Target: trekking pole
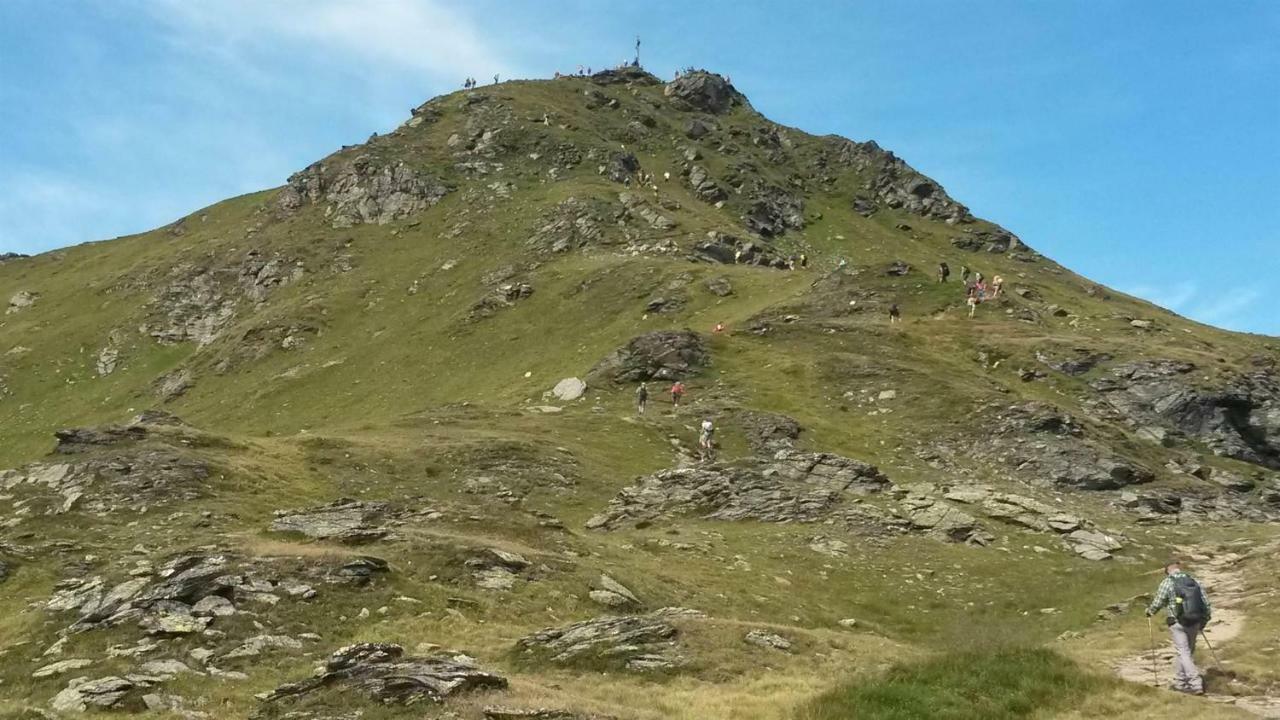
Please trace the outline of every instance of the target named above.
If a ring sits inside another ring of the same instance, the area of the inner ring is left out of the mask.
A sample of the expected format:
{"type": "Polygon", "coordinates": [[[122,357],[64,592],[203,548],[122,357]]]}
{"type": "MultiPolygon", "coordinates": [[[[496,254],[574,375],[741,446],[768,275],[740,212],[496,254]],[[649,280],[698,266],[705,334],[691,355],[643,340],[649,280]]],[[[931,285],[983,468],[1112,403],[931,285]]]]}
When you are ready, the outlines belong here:
{"type": "Polygon", "coordinates": [[[1151,667],[1153,675],[1153,685],[1158,688],[1160,684],[1158,676],[1156,652],[1156,647],[1154,629],[1150,615],[1147,615],[1147,622],[1149,630],[1150,648],[1151,667]]]}
{"type": "Polygon", "coordinates": [[[1209,649],[1214,660],[1215,666],[1219,672],[1223,672],[1221,664],[1215,650],[1209,641],[1202,625],[1200,629],[1200,634],[1206,645],[1209,649]]]}

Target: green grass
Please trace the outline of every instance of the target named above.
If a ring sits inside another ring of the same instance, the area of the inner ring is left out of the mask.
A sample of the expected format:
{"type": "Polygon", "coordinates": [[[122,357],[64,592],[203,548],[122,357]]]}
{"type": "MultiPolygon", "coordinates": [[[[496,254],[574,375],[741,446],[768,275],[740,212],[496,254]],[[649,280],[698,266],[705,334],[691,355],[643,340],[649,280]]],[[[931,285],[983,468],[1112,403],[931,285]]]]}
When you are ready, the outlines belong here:
{"type": "Polygon", "coordinates": [[[1085,672],[1073,662],[1050,650],[1041,648],[957,651],[918,663],[895,666],[880,677],[839,687],[820,696],[797,713],[797,720],[983,720],[1021,720],[1070,706],[1086,696],[1115,686],[1118,681],[1085,672]]]}

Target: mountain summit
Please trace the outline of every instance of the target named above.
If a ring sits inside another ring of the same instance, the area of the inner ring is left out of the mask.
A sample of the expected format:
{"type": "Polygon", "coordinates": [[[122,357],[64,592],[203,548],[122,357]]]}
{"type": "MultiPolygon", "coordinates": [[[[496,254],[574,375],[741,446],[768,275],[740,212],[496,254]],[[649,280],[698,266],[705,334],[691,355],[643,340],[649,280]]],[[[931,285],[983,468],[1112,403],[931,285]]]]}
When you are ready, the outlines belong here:
{"type": "MultiPolygon", "coordinates": [[[[1278,620],[1247,588],[1276,569],[1270,549],[1280,511],[1280,343],[1207,328],[1074,275],[951,197],[940,185],[874,143],[815,136],[768,121],[724,76],[692,70],[667,83],[636,67],[589,75],[502,83],[430,99],[395,130],[341,150],[293,174],[283,187],[227,200],[144,234],[0,262],[0,421],[0,528],[1,711],[39,715],[109,709],[158,717],[363,718],[790,718],[891,717],[880,704],[905,682],[930,714],[957,697],[1025,698],[1046,717],[1116,716],[1118,707],[1238,718],[1234,708],[1153,694],[1110,677],[1110,666],[1143,649],[1148,635],[1128,614],[1174,547],[1207,560],[1232,584],[1230,608],[1263,624],[1278,620]],[[987,693],[946,694],[958,666],[988,679],[987,693]]],[[[1209,686],[1265,707],[1273,650],[1242,637],[1232,640],[1233,670],[1209,686]]],[[[1026,717],[967,704],[946,717],[1026,717]]]]}

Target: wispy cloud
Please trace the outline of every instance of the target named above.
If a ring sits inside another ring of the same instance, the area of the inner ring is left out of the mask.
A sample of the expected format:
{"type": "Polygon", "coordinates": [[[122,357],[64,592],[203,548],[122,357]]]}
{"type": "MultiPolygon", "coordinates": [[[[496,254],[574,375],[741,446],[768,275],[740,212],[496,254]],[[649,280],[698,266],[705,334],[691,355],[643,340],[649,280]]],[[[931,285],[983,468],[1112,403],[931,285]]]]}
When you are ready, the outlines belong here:
{"type": "Polygon", "coordinates": [[[489,43],[471,18],[438,0],[367,0],[360,2],[344,0],[146,0],[155,16],[180,35],[183,43],[195,43],[229,58],[242,59],[243,50],[278,51],[285,45],[297,52],[337,56],[388,70],[411,70],[454,81],[466,75],[510,74],[511,66],[500,51],[489,43]]]}
{"type": "Polygon", "coordinates": [[[1267,294],[1262,287],[1255,285],[1221,286],[1202,287],[1198,282],[1184,281],[1163,286],[1149,285],[1130,286],[1123,290],[1128,294],[1145,299],[1155,304],[1200,322],[1230,329],[1242,329],[1257,324],[1259,304],[1267,302],[1267,294]]]}

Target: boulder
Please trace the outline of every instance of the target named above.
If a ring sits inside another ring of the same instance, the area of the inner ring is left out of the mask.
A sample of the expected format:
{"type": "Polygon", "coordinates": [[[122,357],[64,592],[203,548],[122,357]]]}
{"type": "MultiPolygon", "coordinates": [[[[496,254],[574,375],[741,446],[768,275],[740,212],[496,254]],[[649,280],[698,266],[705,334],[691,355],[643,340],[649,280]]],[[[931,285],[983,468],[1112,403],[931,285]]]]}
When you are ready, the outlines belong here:
{"type": "Polygon", "coordinates": [[[743,98],[726,79],[719,75],[700,70],[685,73],[665,85],[664,94],[670,103],[678,109],[686,111],[700,111],[715,114],[720,114],[743,102],[743,98]]]}
{"type": "Polygon", "coordinates": [[[721,264],[739,264],[778,269],[788,269],[790,265],[788,259],[779,254],[773,246],[764,241],[752,241],[721,233],[711,232],[704,241],[697,243],[693,248],[692,259],[721,264]]]}
{"type": "Polygon", "coordinates": [[[639,600],[631,590],[607,574],[601,574],[593,584],[589,592],[589,597],[596,603],[613,608],[638,608],[641,604],[639,600]]]}
{"type": "Polygon", "coordinates": [[[1101,532],[1081,529],[1070,533],[1063,537],[1064,542],[1068,548],[1082,557],[1089,560],[1106,560],[1112,558],[1112,553],[1121,550],[1123,546],[1114,538],[1101,532]]]}
{"type": "Polygon", "coordinates": [[[568,402],[576,400],[582,397],[585,393],[587,389],[587,384],[581,379],[574,377],[569,377],[563,379],[555,385],[551,392],[554,397],[563,402],[568,402]]]}
{"type": "Polygon", "coordinates": [[[637,336],[602,360],[593,368],[589,376],[602,378],[621,383],[631,383],[652,380],[676,380],[695,374],[710,364],[710,357],[703,337],[689,330],[678,331],[656,331],[637,336]]]}
{"type": "Polygon", "coordinates": [[[733,294],[733,287],[731,282],[727,277],[721,276],[717,276],[706,280],[704,284],[708,291],[712,294],[718,297],[727,297],[733,294]]]}
{"type": "Polygon", "coordinates": [[[72,658],[51,663],[43,666],[32,672],[31,677],[36,679],[55,676],[82,669],[94,665],[94,660],[83,658],[72,658]]]}
{"type": "Polygon", "coordinates": [[[485,690],[505,689],[508,685],[505,678],[456,659],[443,656],[406,656],[401,645],[366,642],[344,647],[334,652],[314,677],[279,686],[273,691],[258,696],[263,703],[272,703],[308,695],[326,689],[333,689],[341,692],[352,690],[381,705],[410,705],[424,700],[437,703],[457,694],[485,690]]]}

